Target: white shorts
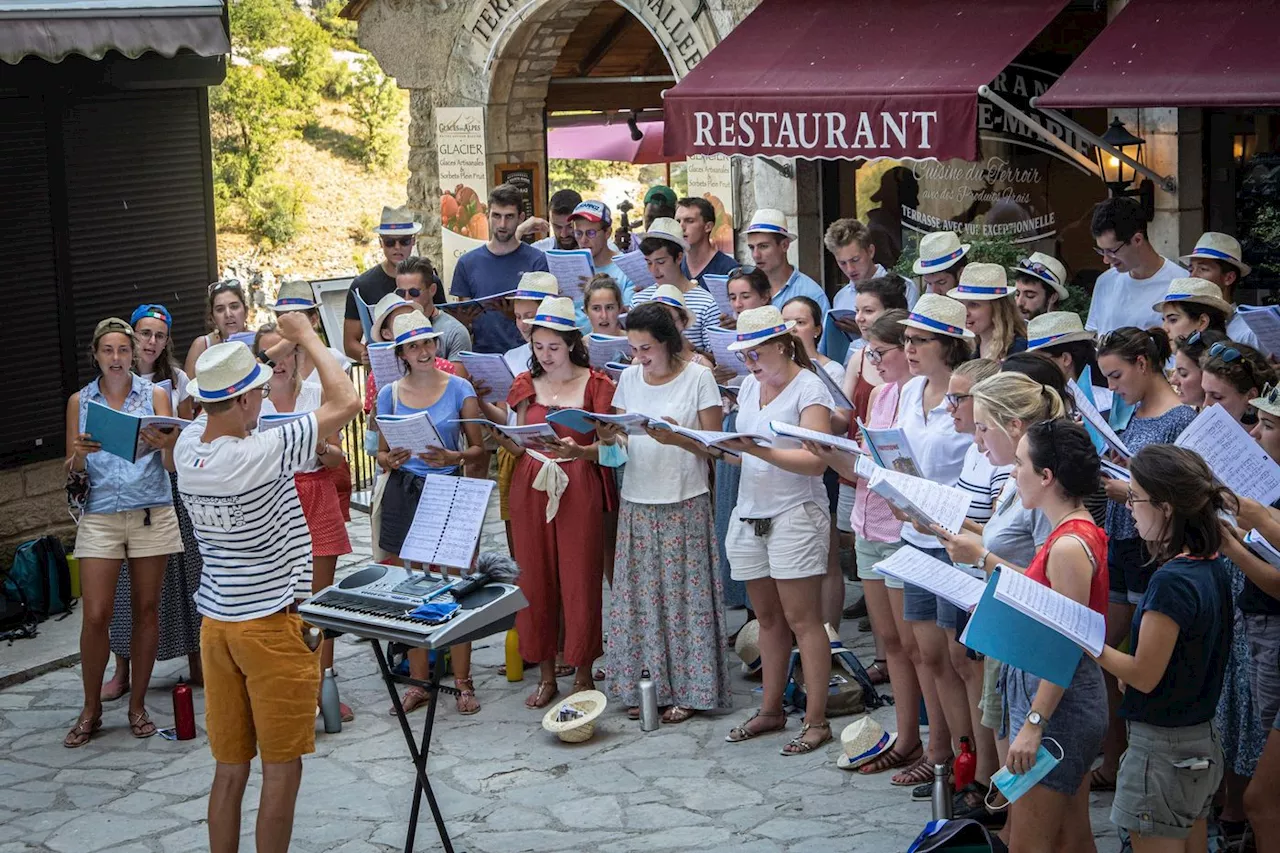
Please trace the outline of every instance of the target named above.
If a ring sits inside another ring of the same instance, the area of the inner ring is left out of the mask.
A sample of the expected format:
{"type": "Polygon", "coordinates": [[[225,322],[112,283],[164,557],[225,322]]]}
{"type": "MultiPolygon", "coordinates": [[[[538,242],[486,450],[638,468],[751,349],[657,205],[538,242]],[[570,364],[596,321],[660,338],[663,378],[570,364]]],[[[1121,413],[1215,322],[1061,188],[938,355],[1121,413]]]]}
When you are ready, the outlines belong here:
{"type": "Polygon", "coordinates": [[[835,515],[837,530],[844,533],[853,533],[852,514],[856,496],[855,487],[841,482],[839,486],[837,509],[835,515]]]}
{"type": "Polygon", "coordinates": [[[830,529],[830,520],[827,508],[811,501],[783,512],[772,519],[771,531],[766,536],[756,536],[753,524],[741,521],[736,506],[730,520],[725,542],[725,548],[731,569],[731,578],[737,582],[771,578],[777,580],[799,579],[824,575],[827,570],[830,529]]]}

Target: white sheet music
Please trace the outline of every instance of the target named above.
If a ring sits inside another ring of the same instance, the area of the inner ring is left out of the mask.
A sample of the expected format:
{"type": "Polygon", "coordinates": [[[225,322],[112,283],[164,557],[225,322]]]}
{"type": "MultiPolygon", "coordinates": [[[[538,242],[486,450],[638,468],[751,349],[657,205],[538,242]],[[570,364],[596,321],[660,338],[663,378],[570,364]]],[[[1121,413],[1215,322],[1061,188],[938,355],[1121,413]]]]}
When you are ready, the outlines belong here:
{"type": "Polygon", "coordinates": [[[1236,309],[1239,315],[1258,338],[1260,348],[1269,355],[1280,355],[1280,306],[1275,305],[1263,306],[1253,306],[1241,305],[1236,309]]]}
{"type": "Polygon", "coordinates": [[[636,251],[614,256],[613,261],[633,284],[633,292],[637,293],[655,285],[655,281],[648,269],[643,253],[636,251]]]}
{"type": "Polygon", "coordinates": [[[874,568],[881,573],[918,586],[944,598],[966,611],[971,611],[977,606],[985,589],[984,582],[910,546],[903,546],[886,560],[876,564],[874,568]]]}
{"type": "Polygon", "coordinates": [[[1131,481],[1131,474],[1127,469],[1106,459],[1100,459],[1100,473],[1106,477],[1127,482],[1131,481]]]}
{"type": "Polygon", "coordinates": [[[428,447],[444,448],[445,445],[429,415],[425,410],[411,415],[379,415],[377,419],[379,430],[391,449],[407,449],[414,455],[425,453],[428,447]]]}
{"type": "Polygon", "coordinates": [[[607,363],[620,361],[623,357],[630,357],[631,351],[629,340],[626,336],[612,336],[599,333],[591,333],[584,338],[588,350],[590,365],[597,369],[604,370],[607,363]]]}
{"type": "Polygon", "coordinates": [[[484,425],[497,430],[519,446],[536,450],[541,450],[549,443],[553,445],[557,444],[559,439],[552,426],[546,423],[538,423],[521,426],[513,424],[498,424],[485,418],[473,419],[458,418],[451,422],[460,424],[473,423],[484,425]]]}
{"type": "Polygon", "coordinates": [[[1280,568],[1280,553],[1257,529],[1251,529],[1244,538],[1244,544],[1257,556],[1276,568],[1280,568]]]}
{"type": "Polygon", "coordinates": [[[551,249],[545,252],[549,270],[557,280],[559,288],[559,295],[573,299],[575,305],[582,305],[583,289],[595,271],[590,250],[584,249],[567,250],[551,249]]]}
{"type": "Polygon", "coordinates": [[[995,598],[1062,634],[1095,656],[1099,655],[1105,645],[1105,620],[1103,615],[1008,567],[1001,567],[994,594],[995,598]]]}
{"type": "Polygon", "coordinates": [[[470,568],[486,513],[489,498],[494,485],[494,481],[432,474],[428,474],[425,479],[420,501],[400,552],[401,558],[428,564],[464,569],[470,568]]]}
{"type": "Polygon", "coordinates": [[[368,350],[370,365],[378,392],[390,383],[404,377],[404,372],[402,363],[395,353],[395,344],[391,342],[377,342],[368,345],[368,350]]]}
{"type": "Polygon", "coordinates": [[[1202,457],[1218,480],[1229,489],[1239,495],[1255,499],[1264,505],[1270,505],[1280,498],[1280,467],[1222,406],[1210,406],[1202,411],[1183,431],[1175,441],[1175,445],[1194,451],[1202,457]]]}
{"type": "Polygon", "coordinates": [[[1074,380],[1068,380],[1068,388],[1074,399],[1076,406],[1084,420],[1100,434],[1109,446],[1126,458],[1132,455],[1127,447],[1094,405],[1089,400],[1074,380]]]}
{"type": "Polygon", "coordinates": [[[843,436],[837,436],[816,431],[779,421],[770,421],[770,427],[776,434],[799,440],[808,440],[849,453],[857,455],[865,455],[865,451],[854,441],[843,436]]]}
{"type": "Polygon", "coordinates": [[[962,489],[907,475],[888,469],[878,468],[868,482],[868,488],[883,497],[897,508],[926,523],[936,523],[951,534],[958,533],[966,516],[970,503],[969,494],[962,489]]]}
{"type": "Polygon", "coordinates": [[[500,354],[468,352],[460,352],[457,357],[473,380],[479,380],[489,387],[489,393],[482,398],[487,402],[494,403],[505,403],[515,378],[504,356],[500,354]]]}
{"type": "Polygon", "coordinates": [[[740,375],[745,375],[748,371],[745,363],[737,357],[737,353],[727,350],[729,344],[736,342],[737,338],[737,331],[717,327],[706,330],[708,341],[717,366],[730,368],[740,375]]]}
{"type": "Polygon", "coordinates": [[[708,274],[703,276],[705,286],[715,300],[721,316],[735,316],[728,294],[727,287],[729,279],[728,275],[720,275],[708,274]]]}

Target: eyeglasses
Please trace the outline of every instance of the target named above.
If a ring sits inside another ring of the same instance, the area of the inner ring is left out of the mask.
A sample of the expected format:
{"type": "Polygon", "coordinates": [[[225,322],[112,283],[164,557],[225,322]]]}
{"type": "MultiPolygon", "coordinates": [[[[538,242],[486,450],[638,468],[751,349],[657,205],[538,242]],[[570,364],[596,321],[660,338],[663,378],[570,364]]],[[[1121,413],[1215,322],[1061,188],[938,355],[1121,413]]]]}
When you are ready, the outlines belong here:
{"type": "Polygon", "coordinates": [[[402,298],[413,298],[415,299],[421,296],[423,292],[420,288],[409,288],[407,289],[396,289],[395,293],[402,298]]]}
{"type": "Polygon", "coordinates": [[[592,229],[580,230],[574,229],[573,234],[576,239],[593,239],[602,232],[601,229],[592,229]]]}
{"type": "Polygon", "coordinates": [[[1145,499],[1137,498],[1131,488],[1128,489],[1125,502],[1126,506],[1132,509],[1135,503],[1154,502],[1150,499],[1145,499]]]}
{"type": "Polygon", "coordinates": [[[135,336],[142,340],[149,341],[153,340],[158,343],[162,344],[168,340],[169,334],[163,331],[155,331],[147,329],[148,330],[135,330],[135,336]]]}
{"type": "Polygon", "coordinates": [[[1219,342],[1212,345],[1208,350],[1209,356],[1219,358],[1226,363],[1230,363],[1242,359],[1242,353],[1237,349],[1230,347],[1223,343],[1219,342]]]}
{"type": "Polygon", "coordinates": [[[897,345],[893,345],[879,350],[868,347],[866,350],[866,357],[871,364],[875,365],[879,365],[887,353],[903,347],[897,345]]]}
{"type": "Polygon", "coordinates": [[[1114,258],[1120,250],[1126,247],[1132,240],[1135,235],[1124,241],[1118,247],[1105,249],[1097,246],[1094,247],[1094,251],[1099,255],[1106,258],[1114,258]]]}
{"type": "Polygon", "coordinates": [[[749,275],[758,268],[754,265],[744,264],[731,269],[728,274],[729,279],[737,278],[742,276],[749,275]]]}
{"type": "Polygon", "coordinates": [[[232,290],[242,290],[242,284],[239,280],[233,279],[227,279],[212,283],[208,287],[208,294],[212,296],[225,291],[232,290]]]}
{"type": "Polygon", "coordinates": [[[937,341],[938,337],[923,337],[911,335],[908,335],[904,337],[905,344],[914,347],[921,347],[931,343],[937,341]]]}
{"type": "Polygon", "coordinates": [[[750,350],[737,351],[735,354],[739,361],[745,363],[749,362],[756,363],[760,360],[760,352],[754,348],[750,350]]]}
{"type": "Polygon", "coordinates": [[[944,398],[944,402],[948,409],[953,411],[957,409],[964,401],[972,398],[972,394],[945,393],[944,398]]]}
{"type": "Polygon", "coordinates": [[[391,248],[395,246],[408,247],[412,247],[416,239],[414,236],[394,237],[387,237],[385,236],[381,238],[381,243],[384,248],[391,248]]]}
{"type": "Polygon", "coordinates": [[[265,398],[269,397],[271,390],[271,386],[269,382],[261,386],[262,397],[265,398]]]}

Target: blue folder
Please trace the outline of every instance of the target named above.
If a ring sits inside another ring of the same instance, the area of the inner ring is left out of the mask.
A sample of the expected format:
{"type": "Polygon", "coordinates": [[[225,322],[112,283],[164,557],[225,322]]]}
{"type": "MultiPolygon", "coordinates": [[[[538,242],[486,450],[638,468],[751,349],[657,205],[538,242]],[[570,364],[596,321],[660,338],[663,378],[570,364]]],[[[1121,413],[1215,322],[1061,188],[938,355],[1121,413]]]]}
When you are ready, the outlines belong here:
{"type": "Polygon", "coordinates": [[[978,605],[973,612],[963,635],[963,643],[973,650],[1030,673],[1065,688],[1069,686],[1083,653],[1079,646],[1063,635],[996,599],[994,594],[1000,568],[992,574],[978,605]]]}
{"type": "Polygon", "coordinates": [[[102,451],[112,454],[132,463],[148,453],[152,448],[145,444],[140,448],[139,438],[141,422],[138,417],[120,412],[109,407],[95,402],[90,402],[87,408],[85,432],[89,433],[93,440],[101,443],[102,451]]]}
{"type": "Polygon", "coordinates": [[[588,413],[580,409],[562,409],[549,413],[545,419],[550,423],[561,426],[580,433],[590,433],[595,431],[596,423],[587,417],[588,413]]]}

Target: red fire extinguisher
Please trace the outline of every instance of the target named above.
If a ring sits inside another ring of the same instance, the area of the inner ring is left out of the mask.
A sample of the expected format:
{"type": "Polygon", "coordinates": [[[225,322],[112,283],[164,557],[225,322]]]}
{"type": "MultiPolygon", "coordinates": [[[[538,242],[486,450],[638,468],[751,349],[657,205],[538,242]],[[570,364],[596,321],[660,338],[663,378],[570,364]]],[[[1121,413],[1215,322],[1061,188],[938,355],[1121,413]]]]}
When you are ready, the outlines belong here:
{"type": "Polygon", "coordinates": [[[172,690],[176,736],[178,740],[190,740],[196,738],[196,732],[192,690],[182,677],[172,690]]]}

